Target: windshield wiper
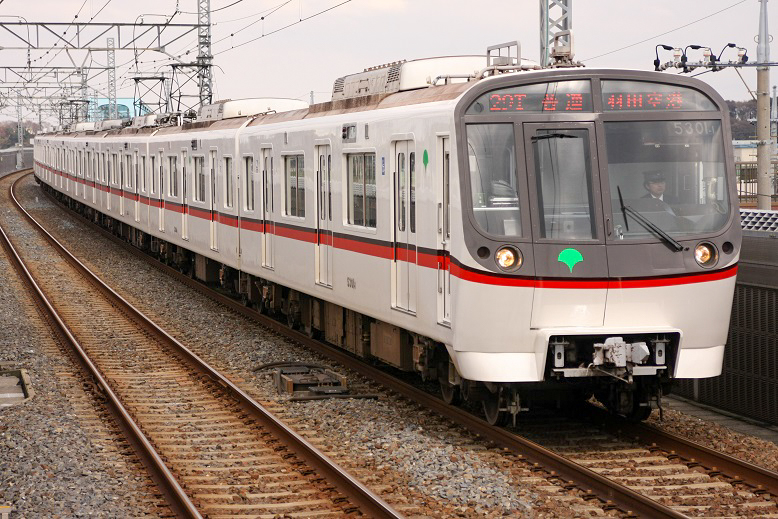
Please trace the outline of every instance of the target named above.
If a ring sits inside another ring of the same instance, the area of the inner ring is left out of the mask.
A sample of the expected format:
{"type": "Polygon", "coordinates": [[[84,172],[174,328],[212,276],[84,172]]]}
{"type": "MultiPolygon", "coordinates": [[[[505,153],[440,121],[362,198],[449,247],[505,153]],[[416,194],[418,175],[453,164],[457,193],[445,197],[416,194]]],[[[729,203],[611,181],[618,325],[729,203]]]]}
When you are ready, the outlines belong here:
{"type": "Polygon", "coordinates": [[[621,187],[617,186],[618,195],[622,213],[623,213],[626,227],[628,231],[629,229],[626,215],[629,214],[638,221],[641,225],[654,232],[668,244],[671,248],[677,252],[682,251],[684,247],[661,228],[649,220],[636,210],[624,204],[620,188],[621,187]]]}
{"type": "Polygon", "coordinates": [[[562,133],[550,133],[545,135],[534,136],[531,138],[532,142],[536,142],[540,140],[545,140],[553,138],[580,138],[579,136],[562,133]]]}

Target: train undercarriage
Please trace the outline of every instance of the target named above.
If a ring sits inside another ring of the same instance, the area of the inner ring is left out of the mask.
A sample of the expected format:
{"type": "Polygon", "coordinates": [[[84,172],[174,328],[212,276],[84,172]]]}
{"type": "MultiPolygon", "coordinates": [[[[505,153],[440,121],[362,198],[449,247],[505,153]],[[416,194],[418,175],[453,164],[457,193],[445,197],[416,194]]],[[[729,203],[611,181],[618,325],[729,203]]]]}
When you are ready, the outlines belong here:
{"type": "Polygon", "coordinates": [[[609,357],[603,348],[610,338],[589,336],[585,341],[567,338],[553,338],[550,342],[545,381],[528,383],[495,383],[466,380],[459,375],[443,344],[357,312],[240,271],[143,232],[43,185],[46,190],[71,209],[165,264],[220,291],[228,293],[259,312],[285,320],[288,326],[348,351],[359,357],[375,359],[406,372],[417,372],[424,381],[438,382],[443,400],[453,406],[465,402],[482,407],[485,420],[494,425],[516,424],[519,413],[537,405],[574,411],[594,397],[613,413],[634,421],[645,420],[655,408],[661,409],[661,397],[670,393],[670,373],[678,338],[664,336],[628,337],[628,351],[633,344],[646,344],[652,366],[618,366],[612,362],[618,350],[611,347],[609,357]],[[661,353],[662,365],[657,362],[661,353]],[[565,359],[559,362],[560,353],[565,359]]]}

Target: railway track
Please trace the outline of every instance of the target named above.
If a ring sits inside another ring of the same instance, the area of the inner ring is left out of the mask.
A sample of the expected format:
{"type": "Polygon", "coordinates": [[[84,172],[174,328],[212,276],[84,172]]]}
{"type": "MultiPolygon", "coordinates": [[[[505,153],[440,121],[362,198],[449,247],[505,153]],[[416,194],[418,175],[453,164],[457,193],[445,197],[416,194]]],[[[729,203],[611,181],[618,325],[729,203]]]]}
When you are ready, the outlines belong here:
{"type": "MultiPolygon", "coordinates": [[[[399,517],[398,513],[238,388],[161,329],[102,282],[43,229],[15,200],[12,183],[0,206],[8,211],[12,199],[31,226],[22,239],[16,241],[0,228],[2,238],[20,270],[26,274],[38,300],[44,306],[105,395],[136,450],[167,497],[175,513],[182,517],[341,517],[345,515],[362,515],[370,517],[399,517]]],[[[2,182],[15,182],[24,175],[17,174],[2,182]]]]}
{"type": "MultiPolygon", "coordinates": [[[[601,416],[595,409],[589,429],[583,429],[579,421],[563,421],[553,426],[558,433],[544,435],[533,431],[533,422],[522,422],[519,429],[529,437],[520,436],[509,430],[491,427],[482,420],[461,409],[446,405],[441,400],[368,365],[339,350],[327,346],[262,315],[150,258],[145,254],[101,229],[104,234],[153,266],[234,311],[262,324],[273,331],[296,341],[475,432],[537,465],[539,473],[564,488],[578,488],[586,498],[599,501],[604,510],[617,508],[625,514],[647,517],[677,517],[698,516],[733,517],[742,516],[777,517],[778,475],[774,473],[695,444],[649,426],[629,424],[601,416]],[[576,431],[586,430],[586,434],[576,437],[576,431]]],[[[554,417],[546,417],[538,429],[549,430],[554,417]]]]}

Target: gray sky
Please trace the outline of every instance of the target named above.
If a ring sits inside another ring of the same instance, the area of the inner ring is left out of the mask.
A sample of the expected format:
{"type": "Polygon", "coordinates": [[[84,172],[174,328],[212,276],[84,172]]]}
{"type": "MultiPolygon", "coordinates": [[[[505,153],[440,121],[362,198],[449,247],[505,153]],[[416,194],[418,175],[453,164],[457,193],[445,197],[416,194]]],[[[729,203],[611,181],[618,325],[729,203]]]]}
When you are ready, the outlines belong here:
{"type": "MultiPolygon", "coordinates": [[[[215,99],[270,96],[309,99],[309,91],[315,91],[315,101],[329,100],[333,82],[337,77],[396,60],[460,54],[483,54],[488,45],[519,39],[524,57],[535,60],[539,57],[539,0],[345,0],[310,0],[211,0],[213,33],[215,99]],[[322,13],[285,29],[281,28],[317,14],[322,13]]],[[[573,21],[576,57],[590,67],[653,69],[655,44],[682,46],[693,44],[710,46],[717,55],[729,41],[748,49],[749,61],[755,61],[759,10],[759,0],[657,0],[640,2],[633,0],[573,0],[573,21]]],[[[145,21],[163,21],[177,10],[195,12],[198,0],[1,0],[0,17],[22,16],[29,21],[70,22],[83,5],[78,21],[131,22],[142,16],[145,21]]],[[[700,75],[727,99],[748,100],[749,93],[734,69],[700,75]]],[[[32,51],[34,64],[70,65],[67,53],[32,51]]],[[[129,65],[117,69],[119,97],[133,97],[134,86],[129,65]]],[[[169,61],[162,55],[148,52],[139,56],[141,72],[153,72],[169,61]]],[[[191,50],[185,61],[196,57],[196,37],[192,34],[171,45],[169,51],[176,55],[191,50]]],[[[2,49],[0,55],[3,65],[25,65],[27,52],[2,49]]],[[[770,28],[778,32],[778,0],[770,3],[770,28]]],[[[755,88],[755,69],[748,68],[741,70],[748,87],[755,88]]],[[[181,13],[172,20],[179,23],[196,23],[195,15],[181,13]]],[[[133,52],[117,52],[117,65],[133,61],[133,52]]],[[[0,34],[0,47],[18,45],[9,34],[0,34]]],[[[721,60],[737,59],[736,49],[727,49],[721,60]]],[[[105,52],[92,56],[93,63],[106,64],[105,52]]],[[[108,77],[104,74],[94,81],[103,90],[108,77]]],[[[702,51],[689,51],[691,62],[701,58],[702,51]]],[[[659,58],[669,62],[672,53],[663,50],[659,58]]],[[[83,53],[73,52],[74,62],[84,61],[83,53]]],[[[778,68],[772,72],[771,84],[778,84],[778,68]]],[[[2,113],[15,116],[15,108],[8,107],[2,113]]],[[[778,49],[773,49],[772,59],[778,62],[778,49]]]]}

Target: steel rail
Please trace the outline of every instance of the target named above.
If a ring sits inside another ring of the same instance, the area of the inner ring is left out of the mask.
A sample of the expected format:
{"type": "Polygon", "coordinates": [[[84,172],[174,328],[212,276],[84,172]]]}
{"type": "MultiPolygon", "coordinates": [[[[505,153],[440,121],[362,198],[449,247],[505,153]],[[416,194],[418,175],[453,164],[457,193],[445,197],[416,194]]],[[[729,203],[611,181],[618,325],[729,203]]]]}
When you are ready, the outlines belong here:
{"type": "MultiPolygon", "coordinates": [[[[44,293],[25,264],[3,227],[0,225],[3,246],[22,277],[27,283],[42,312],[49,317],[63,341],[70,345],[80,363],[87,373],[96,380],[100,389],[106,395],[106,403],[124,432],[126,437],[150,472],[153,479],[164,493],[172,509],[179,517],[196,518],[202,517],[140,428],[133,419],[101,374],[44,293]]],[[[8,187],[9,197],[17,203],[13,193],[13,188],[19,178],[8,187]]]]}
{"type": "Polygon", "coordinates": [[[101,234],[159,270],[204,295],[248,318],[258,322],[272,331],[295,341],[404,396],[497,444],[549,470],[557,477],[573,481],[576,486],[588,494],[596,494],[606,507],[616,507],[629,514],[636,514],[641,517],[682,519],[686,516],[619,483],[597,473],[527,439],[503,429],[491,426],[485,421],[460,408],[448,405],[438,398],[363,362],[344,351],[331,347],[254,310],[227,296],[211,289],[201,283],[154,259],[137,248],[90,221],[101,234]]]}
{"type": "MultiPolygon", "coordinates": [[[[161,340],[178,352],[188,364],[212,379],[241,404],[250,414],[279,439],[287,445],[293,452],[332,484],[368,517],[397,519],[403,516],[305,439],[286,425],[246,393],[154,323],[144,314],[107,285],[71,253],[33,217],[22,206],[15,196],[13,189],[18,181],[28,175],[23,175],[9,187],[9,193],[22,214],[38,229],[51,244],[59,250],[69,262],[75,266],[104,293],[108,295],[113,301],[136,320],[142,323],[161,340]]],[[[100,377],[101,386],[109,390],[107,383],[100,377]]],[[[201,517],[195,508],[192,517],[201,517]]]]}
{"type": "Polygon", "coordinates": [[[653,445],[666,452],[673,453],[687,462],[701,465],[706,469],[712,472],[716,472],[748,485],[758,490],[770,493],[773,497],[778,497],[778,472],[773,471],[739,459],[668,432],[646,423],[628,423],[616,420],[605,411],[593,406],[592,413],[602,421],[608,431],[616,435],[620,433],[628,437],[633,437],[646,444],[653,445]]]}

